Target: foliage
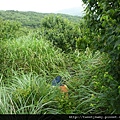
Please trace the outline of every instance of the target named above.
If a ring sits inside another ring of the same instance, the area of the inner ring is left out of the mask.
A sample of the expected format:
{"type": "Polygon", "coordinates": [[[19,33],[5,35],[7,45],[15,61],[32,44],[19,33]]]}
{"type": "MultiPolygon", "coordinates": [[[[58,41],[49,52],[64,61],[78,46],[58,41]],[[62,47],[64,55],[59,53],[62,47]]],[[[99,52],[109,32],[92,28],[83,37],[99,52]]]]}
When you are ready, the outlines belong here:
{"type": "Polygon", "coordinates": [[[76,38],[76,48],[80,50],[85,50],[87,46],[88,48],[88,46],[91,47],[91,45],[92,33],[91,33],[89,28],[88,28],[86,23],[84,19],[81,19],[79,22],[78,27],[79,25],[79,36],[80,37],[76,38]]]}
{"type": "MultiPolygon", "coordinates": [[[[10,32],[5,31],[5,34],[2,30],[0,35],[4,34],[0,43],[0,108],[0,114],[120,114],[120,106],[119,102],[120,88],[119,83],[108,71],[110,67],[111,60],[108,54],[103,52],[95,51],[93,55],[93,50],[86,46],[92,47],[91,40],[97,39],[101,40],[102,36],[101,32],[91,31],[93,29],[87,28],[88,23],[83,19],[78,23],[73,23],[69,21],[58,16],[48,16],[43,19],[42,23],[43,27],[39,28],[32,29],[28,29],[24,30],[24,27],[20,27],[17,32],[13,31],[16,29],[16,22],[9,21],[5,21],[1,20],[1,28],[13,28],[10,32]],[[58,86],[55,87],[51,86],[51,81],[58,75],[62,76],[62,83],[68,86],[69,89],[68,96],[62,92],[58,86]],[[56,47],[50,42],[48,40],[52,41],[51,37],[57,40],[58,45],[65,43],[67,54],[63,52],[57,47],[56,47]],[[24,36],[20,31],[26,31],[24,36]],[[8,32],[12,37],[6,37],[8,32]],[[69,52],[70,48],[74,51],[69,52]],[[27,36],[26,32],[30,33],[27,36]],[[5,23],[6,27],[3,27],[5,23]],[[49,38],[47,40],[44,38],[49,38]],[[8,26],[11,25],[11,27],[8,26]]],[[[116,46],[119,51],[120,46],[116,46]]],[[[31,15],[31,12],[28,13],[31,15]]]]}
{"type": "Polygon", "coordinates": [[[34,38],[32,34],[29,34],[31,35],[25,37],[21,37],[15,40],[9,40],[1,43],[0,47],[1,45],[0,51],[1,49],[0,56],[1,56],[0,59],[1,66],[0,67],[0,71],[4,76],[8,76],[7,77],[12,75],[12,70],[15,71],[20,71],[18,72],[24,71],[24,73],[31,72],[35,72],[39,74],[46,75],[50,73],[48,72],[52,72],[49,74],[56,72],[56,74],[58,74],[60,70],[59,71],[58,67],[64,71],[65,67],[66,68],[63,57],[62,58],[62,53],[60,53],[57,49],[55,52],[55,49],[49,42],[42,39],[38,40],[39,39],[34,38]]]}
{"type": "MultiPolygon", "coordinates": [[[[23,26],[29,28],[38,28],[42,26],[40,26],[41,20],[46,16],[50,14],[48,13],[39,13],[30,11],[26,12],[20,11],[8,10],[4,11],[0,10],[0,17],[4,20],[12,20],[20,22],[22,25],[23,26]]],[[[75,16],[60,14],[54,14],[52,15],[57,16],[59,15],[73,22],[78,22],[80,18],[79,16],[75,16]]]]}
{"type": "Polygon", "coordinates": [[[86,14],[85,19],[87,20],[88,28],[89,26],[91,30],[91,34],[92,33],[96,34],[93,36],[94,38],[91,44],[92,44],[95,49],[98,49],[102,51],[107,52],[110,56],[112,60],[112,66],[110,69],[116,78],[117,79],[119,79],[120,73],[120,48],[119,50],[120,42],[120,16],[119,18],[120,12],[120,1],[118,0],[115,1],[113,0],[106,1],[102,0],[83,0],[83,1],[86,5],[86,14]]]}
{"type": "MultiPolygon", "coordinates": [[[[34,31],[35,31],[35,33],[38,37],[40,32],[40,34],[40,36],[44,34],[44,35],[48,40],[53,41],[54,41],[53,44],[62,49],[62,50],[67,52],[73,50],[77,49],[81,49],[81,50],[85,49],[88,44],[89,44],[89,40],[86,33],[88,32],[88,31],[84,22],[82,19],[79,25],[79,23],[80,17],[61,14],[45,14],[33,12],[23,12],[17,11],[10,10],[6,11],[0,11],[0,15],[3,20],[10,20],[8,21],[12,24],[11,20],[12,21],[15,20],[13,21],[17,23],[19,22],[21,24],[19,30],[17,30],[17,35],[21,36],[24,35],[28,35],[29,32],[34,31]],[[49,28],[47,24],[51,24],[51,28],[49,28]],[[38,32],[38,30],[41,31],[38,33],[36,34],[36,31],[38,32]]],[[[8,34],[6,30],[5,34],[8,34]]],[[[11,32],[12,34],[12,31],[11,32]]]]}
{"type": "MultiPolygon", "coordinates": [[[[105,83],[109,86],[111,86],[108,89],[104,88],[104,84],[103,86],[104,90],[107,92],[108,97],[113,95],[114,95],[113,99],[110,97],[111,98],[106,101],[111,102],[108,104],[112,104],[110,110],[112,107],[116,107],[118,102],[118,99],[120,99],[119,88],[120,80],[119,82],[120,70],[120,48],[119,50],[120,43],[120,39],[119,41],[120,35],[120,18],[118,17],[120,13],[120,1],[118,0],[115,1],[113,0],[106,1],[102,0],[83,0],[83,1],[86,5],[86,15],[85,17],[87,24],[90,29],[91,33],[93,33],[93,39],[91,39],[91,43],[93,48],[96,50],[100,50],[101,52],[105,52],[109,55],[111,59],[109,63],[107,72],[105,72],[104,77],[105,83]],[[108,91],[111,91],[110,95],[109,93],[108,91]],[[108,81],[110,82],[108,85],[108,81]],[[112,92],[113,90],[115,92],[112,92]]],[[[116,108],[116,112],[119,113],[120,110],[116,108]]],[[[100,83],[102,83],[101,80],[100,83]]]]}
{"type": "Polygon", "coordinates": [[[1,18],[0,21],[0,40],[11,39],[16,38],[18,36],[17,32],[18,32],[21,26],[21,24],[17,22],[13,21],[3,21],[1,18]]]}
{"type": "Polygon", "coordinates": [[[72,65],[73,66],[69,68],[71,75],[71,77],[68,83],[70,90],[71,99],[75,101],[75,102],[71,104],[75,104],[73,105],[76,106],[73,111],[73,113],[86,114],[92,114],[111,113],[119,113],[119,107],[118,101],[119,101],[117,88],[118,82],[115,81],[115,80],[107,71],[109,64],[109,59],[105,59],[108,57],[104,57],[106,54],[103,53],[101,56],[99,51],[97,51],[93,56],[93,53],[87,48],[84,54],[82,52],[80,53],[77,51],[73,54],[70,55],[73,63],[72,65]]]}
{"type": "MultiPolygon", "coordinates": [[[[51,44],[44,40],[38,40],[30,35],[29,36],[10,41],[8,43],[4,43],[3,49],[6,50],[8,48],[6,54],[5,52],[6,57],[1,56],[4,60],[6,67],[11,72],[6,72],[3,74],[1,74],[1,81],[0,88],[2,92],[0,94],[0,113],[4,113],[25,114],[23,113],[30,114],[42,114],[40,113],[47,114],[78,114],[108,113],[108,114],[113,113],[118,113],[119,108],[117,103],[116,106],[113,102],[116,96],[116,90],[117,84],[112,77],[107,73],[107,69],[109,61],[109,59],[106,54],[101,54],[98,50],[93,56],[93,54],[88,47],[85,52],[80,52],[77,50],[72,54],[65,54],[51,46],[51,44]],[[62,76],[63,83],[67,85],[69,89],[68,97],[61,93],[59,87],[52,87],[51,84],[52,79],[58,74],[62,76]],[[18,69],[14,69],[14,65],[18,66],[18,69]],[[35,55],[33,60],[32,57],[36,52],[36,58],[35,55]],[[10,64],[6,63],[10,61],[10,64]],[[25,66],[26,63],[29,66],[25,66]],[[6,73],[6,78],[4,77],[6,73]]],[[[116,103],[119,101],[117,99],[116,103]]]]}
{"type": "Polygon", "coordinates": [[[44,35],[46,39],[51,41],[56,46],[62,49],[63,51],[68,52],[75,50],[76,48],[85,49],[88,43],[85,39],[79,38],[81,37],[81,33],[80,28],[78,24],[75,24],[59,16],[55,17],[57,16],[49,16],[45,17],[42,21],[42,25],[44,29],[44,35]]]}
{"type": "MultiPolygon", "coordinates": [[[[57,109],[51,108],[55,106],[56,102],[54,99],[57,95],[54,94],[54,89],[51,89],[49,84],[47,84],[45,78],[36,74],[28,73],[30,74],[22,74],[20,77],[16,72],[15,75],[11,78],[12,80],[10,84],[5,87],[5,85],[1,85],[1,89],[0,98],[1,101],[0,106],[0,113],[5,114],[3,113],[20,114],[44,114],[49,113],[49,115],[52,111],[52,113],[56,113],[59,111],[55,110],[57,109]]],[[[56,90],[57,92],[57,89],[56,90]]]]}

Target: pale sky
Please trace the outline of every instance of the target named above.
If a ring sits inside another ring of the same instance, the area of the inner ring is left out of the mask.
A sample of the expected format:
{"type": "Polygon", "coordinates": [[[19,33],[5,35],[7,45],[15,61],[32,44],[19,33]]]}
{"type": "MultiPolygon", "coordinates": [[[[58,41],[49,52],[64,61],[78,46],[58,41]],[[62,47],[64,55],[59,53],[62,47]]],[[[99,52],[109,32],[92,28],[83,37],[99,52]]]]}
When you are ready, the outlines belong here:
{"type": "Polygon", "coordinates": [[[82,0],[0,0],[0,10],[12,10],[27,11],[32,11],[46,13],[50,13],[62,10],[63,9],[75,8],[76,6],[76,8],[80,7],[81,10],[83,10],[82,3],[83,5],[82,0]]]}

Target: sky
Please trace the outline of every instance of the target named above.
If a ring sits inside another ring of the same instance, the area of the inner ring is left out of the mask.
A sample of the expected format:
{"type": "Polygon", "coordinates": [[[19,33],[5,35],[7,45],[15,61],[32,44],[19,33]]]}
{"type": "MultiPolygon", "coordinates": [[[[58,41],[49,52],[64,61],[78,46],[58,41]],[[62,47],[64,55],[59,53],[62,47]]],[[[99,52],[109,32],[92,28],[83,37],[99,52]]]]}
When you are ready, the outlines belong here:
{"type": "Polygon", "coordinates": [[[75,8],[80,8],[81,11],[83,11],[82,2],[82,0],[0,0],[0,10],[11,10],[26,11],[32,11],[44,13],[55,13],[62,10],[66,9],[75,8]]]}

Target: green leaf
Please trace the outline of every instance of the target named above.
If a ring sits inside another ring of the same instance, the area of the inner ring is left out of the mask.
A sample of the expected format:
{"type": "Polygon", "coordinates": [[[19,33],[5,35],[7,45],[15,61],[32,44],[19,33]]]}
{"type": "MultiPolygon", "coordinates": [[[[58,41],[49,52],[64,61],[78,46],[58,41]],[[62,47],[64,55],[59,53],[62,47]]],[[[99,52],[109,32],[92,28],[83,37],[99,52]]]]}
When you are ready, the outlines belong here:
{"type": "MultiPolygon", "coordinates": [[[[120,39],[117,41],[116,42],[114,46],[114,49],[120,45],[120,39]]],[[[120,36],[119,35],[119,37],[120,37],[120,36]]]]}
{"type": "Polygon", "coordinates": [[[106,21],[103,21],[102,23],[102,27],[105,27],[106,25],[106,21]]]}

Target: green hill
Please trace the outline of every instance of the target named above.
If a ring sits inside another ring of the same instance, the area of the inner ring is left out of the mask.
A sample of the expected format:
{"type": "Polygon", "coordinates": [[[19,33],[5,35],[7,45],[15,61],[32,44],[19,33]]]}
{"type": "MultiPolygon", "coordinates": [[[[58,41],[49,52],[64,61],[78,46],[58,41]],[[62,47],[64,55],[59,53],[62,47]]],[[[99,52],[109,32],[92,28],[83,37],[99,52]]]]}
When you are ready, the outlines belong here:
{"type": "MultiPolygon", "coordinates": [[[[21,22],[23,26],[35,28],[38,27],[40,27],[41,18],[42,20],[45,16],[51,14],[49,13],[41,13],[29,11],[27,12],[19,11],[9,10],[5,11],[1,10],[0,13],[0,18],[2,18],[4,20],[12,20],[21,22]]],[[[71,21],[74,22],[79,22],[80,18],[79,16],[74,16],[63,14],[52,14],[56,16],[59,15],[64,18],[66,18],[71,21]]]]}

